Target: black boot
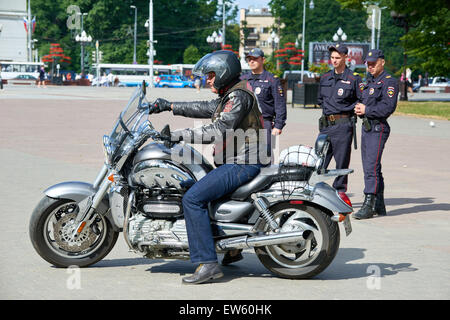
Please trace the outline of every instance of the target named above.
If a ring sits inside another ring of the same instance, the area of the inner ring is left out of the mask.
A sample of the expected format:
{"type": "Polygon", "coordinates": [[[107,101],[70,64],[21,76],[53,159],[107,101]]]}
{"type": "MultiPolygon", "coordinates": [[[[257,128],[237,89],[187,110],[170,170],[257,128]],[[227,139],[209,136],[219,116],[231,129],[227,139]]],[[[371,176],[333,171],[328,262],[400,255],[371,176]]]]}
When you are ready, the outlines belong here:
{"type": "Polygon", "coordinates": [[[367,194],[366,193],[364,202],[362,206],[359,211],[355,214],[352,216],[356,219],[367,219],[372,218],[375,213],[375,201],[376,199],[375,194],[367,194]]]}
{"type": "Polygon", "coordinates": [[[226,266],[232,263],[239,261],[243,259],[242,253],[242,249],[238,249],[234,250],[230,250],[226,252],[223,258],[222,263],[223,266],[226,266]]]}
{"type": "Polygon", "coordinates": [[[182,278],[182,283],[187,284],[198,284],[203,283],[207,281],[220,278],[224,275],[221,270],[217,262],[213,263],[200,264],[193,275],[186,277],[182,278]]]}
{"type": "Polygon", "coordinates": [[[377,214],[380,216],[386,216],[386,210],[384,200],[384,192],[381,191],[376,194],[375,207],[375,214],[377,214]]]}

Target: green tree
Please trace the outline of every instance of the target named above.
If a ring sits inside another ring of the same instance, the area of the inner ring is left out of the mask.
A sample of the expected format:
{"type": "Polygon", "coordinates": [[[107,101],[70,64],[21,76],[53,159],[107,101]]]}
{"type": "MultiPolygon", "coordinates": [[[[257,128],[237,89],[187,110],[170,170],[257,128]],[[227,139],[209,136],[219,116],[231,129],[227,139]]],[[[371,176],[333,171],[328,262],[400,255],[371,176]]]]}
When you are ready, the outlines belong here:
{"type": "MultiPolygon", "coordinates": [[[[396,40],[391,39],[384,45],[385,53],[396,54],[394,64],[398,67],[397,76],[400,72],[400,68],[403,63],[403,52],[405,49],[408,56],[407,65],[416,70],[415,74],[427,72],[431,75],[450,75],[450,54],[448,50],[448,39],[450,27],[450,14],[449,10],[450,6],[449,2],[444,0],[381,0],[377,2],[380,7],[387,7],[383,12],[382,18],[387,22],[382,25],[382,39],[384,34],[388,36],[392,31],[396,36],[396,40]],[[392,28],[394,22],[390,14],[392,10],[407,18],[409,27],[408,32],[404,29],[396,26],[392,28]]],[[[364,9],[360,0],[338,0],[344,7],[359,10],[364,9]]]]}
{"type": "MultiPolygon", "coordinates": [[[[39,40],[37,44],[40,52],[48,52],[51,43],[60,43],[72,60],[71,69],[80,71],[80,44],[75,41],[75,36],[80,33],[81,25],[74,12],[68,11],[69,6],[77,6],[80,12],[89,14],[84,19],[84,30],[100,43],[100,49],[103,53],[103,62],[118,63],[131,63],[133,58],[134,18],[134,11],[129,5],[135,5],[138,11],[137,20],[137,63],[147,63],[148,59],[147,52],[148,29],[144,26],[149,14],[149,0],[62,0],[58,1],[38,0],[31,1],[33,15],[37,17],[36,31],[34,37],[39,40]]],[[[184,50],[190,45],[195,45],[202,55],[212,50],[206,42],[206,37],[222,26],[219,18],[221,3],[217,0],[154,0],[154,37],[156,54],[155,58],[167,64],[182,63],[184,50]]],[[[227,39],[237,42],[239,38],[234,36],[235,28],[227,27],[227,39]]],[[[95,47],[93,43],[85,47],[86,54],[90,56],[95,47]]],[[[228,1],[229,10],[226,20],[231,21],[232,7],[233,1],[228,1]]]]}
{"type": "Polygon", "coordinates": [[[198,48],[193,45],[191,45],[185,49],[183,56],[183,63],[188,64],[194,64],[201,58],[201,54],[199,52],[198,48]]]}

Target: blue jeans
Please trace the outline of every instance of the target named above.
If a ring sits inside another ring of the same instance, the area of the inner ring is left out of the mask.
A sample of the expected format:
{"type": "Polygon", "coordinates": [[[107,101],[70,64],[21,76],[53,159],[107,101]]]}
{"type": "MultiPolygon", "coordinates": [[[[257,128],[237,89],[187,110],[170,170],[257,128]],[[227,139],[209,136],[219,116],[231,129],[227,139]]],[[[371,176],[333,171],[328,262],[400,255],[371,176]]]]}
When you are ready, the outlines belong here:
{"type": "Polygon", "coordinates": [[[182,200],[184,215],[188,237],[191,263],[210,263],[217,262],[217,256],[211,228],[208,207],[209,203],[235,191],[237,188],[251,180],[260,172],[261,165],[224,164],[210,172],[196,183],[187,191],[182,200]]]}

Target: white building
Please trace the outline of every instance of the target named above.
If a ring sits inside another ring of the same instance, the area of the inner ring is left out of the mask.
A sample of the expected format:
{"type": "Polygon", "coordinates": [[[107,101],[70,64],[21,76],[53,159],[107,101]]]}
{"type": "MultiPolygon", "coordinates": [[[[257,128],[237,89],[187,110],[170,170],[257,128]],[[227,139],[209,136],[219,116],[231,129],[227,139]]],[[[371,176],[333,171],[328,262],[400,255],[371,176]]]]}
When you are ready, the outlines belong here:
{"type": "Polygon", "coordinates": [[[263,50],[264,54],[267,56],[271,55],[273,50],[272,46],[273,44],[269,41],[271,32],[277,27],[275,19],[272,15],[270,9],[266,8],[257,8],[251,7],[248,9],[240,8],[240,42],[239,55],[242,57],[246,51],[247,52],[256,47],[258,47],[263,50]],[[248,36],[244,40],[244,29],[246,27],[249,32],[248,36]]]}
{"type": "Polygon", "coordinates": [[[0,61],[29,61],[28,57],[27,42],[27,34],[24,25],[24,17],[27,17],[27,0],[0,0],[0,61]]]}

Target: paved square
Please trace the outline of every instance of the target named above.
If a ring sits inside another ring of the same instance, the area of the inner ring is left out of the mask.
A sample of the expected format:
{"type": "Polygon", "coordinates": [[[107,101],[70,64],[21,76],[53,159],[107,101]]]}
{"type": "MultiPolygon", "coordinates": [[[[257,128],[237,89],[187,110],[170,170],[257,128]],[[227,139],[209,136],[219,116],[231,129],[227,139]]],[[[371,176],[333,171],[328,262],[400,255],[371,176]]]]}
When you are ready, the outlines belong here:
{"type": "MultiPolygon", "coordinates": [[[[0,151],[1,161],[0,207],[2,220],[0,227],[0,299],[263,299],[450,299],[450,293],[450,129],[450,121],[433,120],[436,127],[429,126],[430,119],[394,115],[389,119],[391,134],[386,146],[382,161],[386,187],[385,193],[388,216],[361,221],[352,220],[353,232],[347,239],[341,228],[341,247],[335,259],[327,269],[313,280],[288,280],[275,277],[264,268],[251,250],[244,251],[245,259],[232,266],[223,268],[225,276],[221,282],[196,286],[182,286],[180,276],[194,272],[195,266],[187,261],[144,259],[128,251],[122,234],[111,253],[102,261],[91,267],[79,270],[54,268],[38,256],[32,247],[28,233],[30,215],[47,187],[63,181],[72,180],[92,182],[103,161],[102,136],[109,133],[115,120],[134,90],[129,88],[54,87],[42,88],[8,87],[0,91],[0,151]]],[[[294,144],[313,145],[318,132],[317,125],[320,109],[291,108],[289,103],[287,125],[280,138],[280,150],[294,144]]],[[[195,89],[153,89],[147,95],[151,101],[159,97],[174,101],[202,100],[215,97],[206,89],[197,94],[195,89]]],[[[352,151],[351,167],[356,171],[349,178],[349,196],[357,211],[363,200],[363,178],[360,150],[352,151]]],[[[168,122],[173,129],[198,125],[198,120],[172,116],[168,113],[150,116],[154,126],[159,130],[168,122]]],[[[360,142],[361,122],[358,126],[358,146],[360,142]]],[[[203,147],[204,152],[210,152],[210,147],[203,147]]]]}

